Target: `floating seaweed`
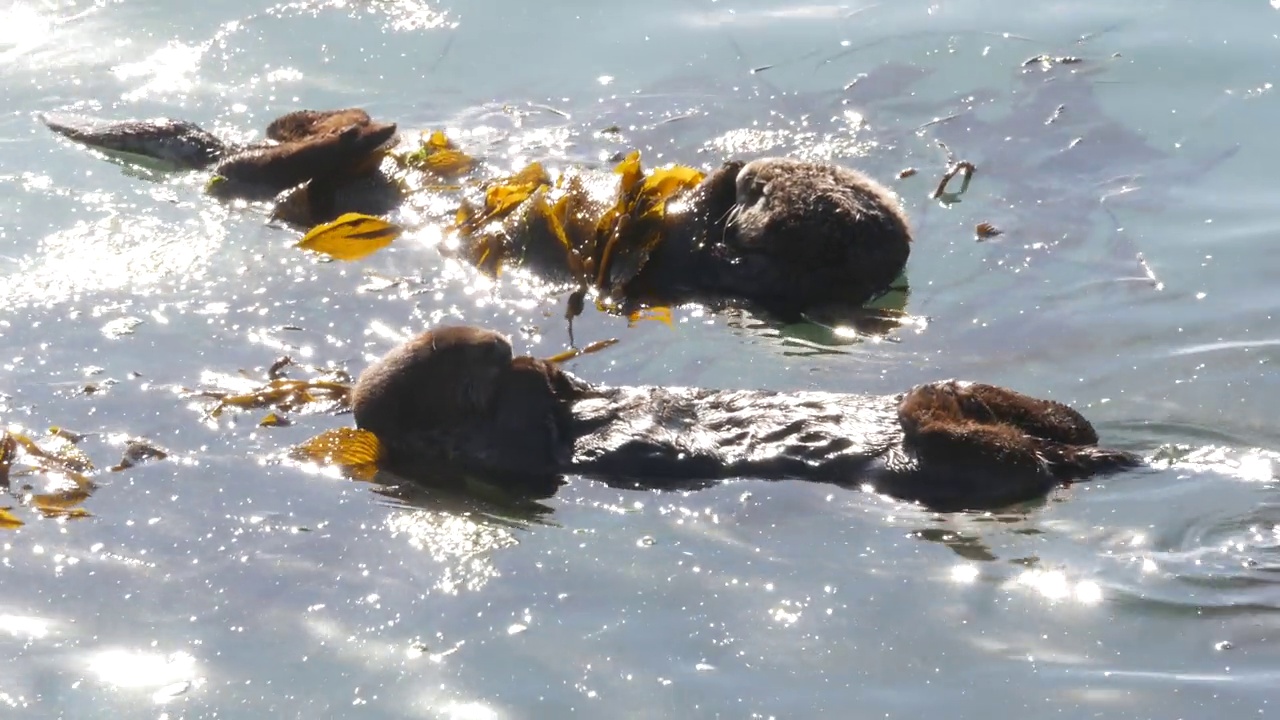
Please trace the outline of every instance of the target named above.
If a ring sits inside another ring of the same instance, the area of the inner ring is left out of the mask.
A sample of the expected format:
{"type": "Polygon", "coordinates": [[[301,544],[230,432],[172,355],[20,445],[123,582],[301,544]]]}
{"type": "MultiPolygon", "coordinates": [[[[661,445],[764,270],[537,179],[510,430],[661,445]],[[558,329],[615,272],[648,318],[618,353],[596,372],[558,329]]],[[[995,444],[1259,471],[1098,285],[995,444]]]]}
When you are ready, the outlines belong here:
{"type": "Polygon", "coordinates": [[[470,173],[475,167],[475,160],[462,151],[441,131],[425,132],[421,133],[420,148],[411,152],[391,155],[400,168],[419,170],[443,179],[454,179],[470,173]]]}
{"type": "Polygon", "coordinates": [[[339,260],[355,260],[366,256],[390,244],[403,233],[403,227],[375,217],[354,213],[347,213],[333,221],[314,227],[297,243],[296,247],[324,254],[339,260]]]}
{"type": "Polygon", "coordinates": [[[488,185],[482,209],[465,202],[459,210],[452,228],[461,241],[463,255],[484,271],[496,276],[505,264],[518,264],[532,255],[548,255],[551,267],[560,269],[567,280],[584,288],[595,288],[602,296],[616,300],[624,295],[627,284],[636,277],[664,236],[667,202],[702,182],[704,174],[693,167],[673,166],[644,173],[638,151],[631,152],[614,168],[615,182],[612,198],[602,202],[593,195],[580,174],[563,177],[554,183],[541,166],[535,163],[511,177],[488,185]],[[518,232],[520,243],[510,240],[518,232]]]}
{"type": "Polygon", "coordinates": [[[952,162],[945,172],[931,197],[937,199],[953,198],[967,191],[971,179],[977,167],[969,161],[952,162]],[[947,193],[947,187],[950,181],[959,173],[963,176],[960,190],[953,194],[947,193]]]}
{"type": "MultiPolygon", "coordinates": [[[[667,202],[701,182],[705,175],[695,168],[677,165],[644,172],[638,151],[633,151],[616,166],[612,197],[602,201],[592,193],[582,175],[569,173],[554,179],[540,163],[532,163],[511,176],[482,183],[479,201],[461,200],[451,229],[461,242],[459,253],[482,271],[496,277],[505,265],[522,263],[527,256],[550,253],[555,266],[562,267],[567,278],[615,300],[624,294],[626,285],[637,276],[664,235],[667,202]]],[[[332,222],[313,227],[297,246],[342,259],[357,259],[384,247],[403,231],[398,226],[367,214],[349,213],[332,222]]],[[[440,131],[425,133],[420,149],[395,157],[399,167],[420,170],[439,177],[455,178],[469,173],[476,163],[440,131]]]]}
{"type": "MultiPolygon", "coordinates": [[[[54,426],[47,436],[38,440],[16,428],[0,430],[0,488],[23,505],[29,506],[47,518],[80,518],[91,515],[82,505],[98,487],[91,477],[98,471],[91,459],[76,444],[86,437],[54,426]],[[43,478],[48,486],[47,492],[37,492],[34,483],[37,478],[43,478]],[[22,483],[15,487],[15,481],[22,479],[22,483]]],[[[147,440],[130,438],[120,463],[109,470],[119,471],[150,459],[163,459],[169,455],[147,440]]],[[[0,529],[15,529],[25,524],[13,511],[13,505],[0,506],[0,529]]]]}
{"type": "Polygon", "coordinates": [[[378,438],[371,432],[359,428],[341,427],[323,432],[290,450],[289,457],[297,462],[308,462],[323,466],[332,466],[340,468],[349,476],[357,480],[371,481],[378,471],[378,464],[383,455],[383,448],[378,438]]]}
{"type": "Polygon", "coordinates": [[[344,410],[348,407],[352,388],[349,375],[342,371],[304,366],[288,358],[280,358],[268,368],[265,381],[242,377],[211,375],[213,387],[198,389],[179,388],[181,396],[211,399],[217,401],[205,409],[208,418],[218,418],[228,409],[243,411],[248,410],[269,409],[273,411],[258,424],[265,427],[288,425],[284,413],[320,413],[344,410]],[[283,370],[289,366],[300,367],[313,373],[314,377],[307,379],[291,379],[283,376],[283,370]]]}

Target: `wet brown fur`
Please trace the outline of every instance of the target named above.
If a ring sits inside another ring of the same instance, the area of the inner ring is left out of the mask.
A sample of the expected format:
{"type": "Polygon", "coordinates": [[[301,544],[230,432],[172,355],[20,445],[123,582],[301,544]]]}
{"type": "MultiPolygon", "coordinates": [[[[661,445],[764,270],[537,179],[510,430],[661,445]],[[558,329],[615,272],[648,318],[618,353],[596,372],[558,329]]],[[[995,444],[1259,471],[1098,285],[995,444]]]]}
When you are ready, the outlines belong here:
{"type": "Polygon", "coordinates": [[[801,312],[825,305],[858,306],[886,291],[905,269],[912,239],[910,226],[896,198],[875,180],[853,169],[825,163],[782,158],[764,158],[750,162],[726,161],[683,199],[686,209],[668,213],[666,236],[632,285],[636,294],[669,302],[687,295],[698,300],[720,296],[753,300],[766,308],[786,314],[801,312]]]}
{"type": "Polygon", "coordinates": [[[280,143],[294,142],[340,130],[352,125],[367,126],[373,121],[365,110],[358,107],[327,111],[307,110],[293,111],[277,118],[268,125],[265,132],[267,138],[280,143]]]}
{"type": "Polygon", "coordinates": [[[847,485],[870,482],[886,493],[948,509],[1001,506],[1041,496],[1057,484],[1139,464],[1135,455],[1097,447],[1097,433],[1083,416],[1067,406],[996,386],[947,381],[919,385],[901,396],[865,396],[825,393],[789,394],[758,391],[670,391],[660,388],[607,388],[587,384],[543,360],[512,356],[510,343],[495,333],[473,327],[444,327],[423,334],[390,352],[361,375],[352,400],[357,426],[374,432],[391,451],[393,464],[422,464],[429,457],[447,457],[505,475],[601,471],[608,482],[630,474],[627,487],[674,487],[672,479],[716,478],[739,474],[767,477],[801,477],[847,485]],[[583,449],[600,450],[605,456],[576,456],[583,449]],[[765,418],[754,412],[775,412],[783,415],[765,418]]]}
{"type": "Polygon", "coordinates": [[[215,174],[225,178],[225,182],[214,184],[211,188],[215,195],[246,197],[273,197],[282,191],[312,180],[343,181],[357,173],[396,135],[397,125],[370,122],[363,124],[353,124],[297,140],[258,148],[237,154],[218,164],[214,169],[215,174]]]}
{"type": "Polygon", "coordinates": [[[470,327],[451,327],[420,335],[397,347],[368,369],[357,384],[352,402],[357,424],[381,436],[392,436],[407,428],[429,433],[446,432],[480,418],[489,418],[499,383],[512,365],[513,355],[510,342],[496,332],[470,327]]]}

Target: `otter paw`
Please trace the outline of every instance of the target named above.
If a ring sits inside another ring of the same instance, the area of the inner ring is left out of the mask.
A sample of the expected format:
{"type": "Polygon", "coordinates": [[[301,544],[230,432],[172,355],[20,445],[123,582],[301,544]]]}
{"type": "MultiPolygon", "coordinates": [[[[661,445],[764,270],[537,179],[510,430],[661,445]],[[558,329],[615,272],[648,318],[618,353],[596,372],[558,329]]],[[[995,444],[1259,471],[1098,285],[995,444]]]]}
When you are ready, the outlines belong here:
{"type": "Polygon", "coordinates": [[[1089,421],[1073,408],[1058,402],[1036,398],[1002,387],[979,383],[972,383],[963,387],[959,392],[980,402],[997,421],[1010,424],[1033,436],[1071,445],[1095,445],[1098,441],[1097,433],[1089,421]]]}

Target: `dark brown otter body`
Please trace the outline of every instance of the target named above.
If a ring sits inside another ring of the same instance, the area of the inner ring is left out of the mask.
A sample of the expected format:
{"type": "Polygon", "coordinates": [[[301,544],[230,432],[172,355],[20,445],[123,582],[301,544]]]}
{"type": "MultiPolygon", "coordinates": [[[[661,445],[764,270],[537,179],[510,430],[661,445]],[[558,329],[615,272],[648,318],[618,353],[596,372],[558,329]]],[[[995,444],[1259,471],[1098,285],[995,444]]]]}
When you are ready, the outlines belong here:
{"type": "Polygon", "coordinates": [[[648,296],[666,303],[712,299],[749,300],[775,312],[796,313],[827,305],[859,306],[887,290],[904,270],[910,253],[911,234],[907,220],[890,192],[871,178],[855,170],[830,164],[775,157],[724,163],[668,212],[666,234],[629,290],[637,298],[648,296]]]}
{"type": "Polygon", "coordinates": [[[109,123],[81,116],[62,114],[43,115],[43,122],[56,132],[77,141],[100,149],[141,155],[166,162],[183,169],[212,169],[216,180],[210,184],[210,193],[223,198],[269,199],[290,188],[313,181],[326,189],[376,169],[380,152],[394,144],[397,126],[373,121],[363,109],[351,108],[331,111],[296,111],[277,118],[267,127],[267,142],[243,146],[226,143],[190,122],[169,119],[135,120],[109,123]]]}
{"type": "Polygon", "coordinates": [[[264,200],[273,198],[281,192],[308,182],[323,186],[329,193],[338,185],[376,169],[377,163],[370,158],[395,137],[395,124],[370,123],[362,125],[352,125],[301,139],[236,154],[214,167],[215,176],[225,180],[212,183],[209,191],[216,196],[264,200]]]}
{"type": "Polygon", "coordinates": [[[376,434],[387,448],[389,465],[409,473],[448,459],[519,488],[525,480],[540,487],[547,476],[577,472],[636,489],[688,487],[730,477],[802,478],[849,486],[872,485],[879,491],[941,509],[992,508],[1041,497],[1056,485],[1139,464],[1135,455],[1097,447],[1098,437],[1089,422],[1070,407],[993,386],[949,381],[922,385],[900,395],[872,396],[818,392],[787,393],[650,387],[602,387],[589,384],[542,360],[513,356],[510,344],[496,333],[473,327],[449,327],[428,332],[394,350],[360,376],[352,401],[357,426],[376,434]]]}

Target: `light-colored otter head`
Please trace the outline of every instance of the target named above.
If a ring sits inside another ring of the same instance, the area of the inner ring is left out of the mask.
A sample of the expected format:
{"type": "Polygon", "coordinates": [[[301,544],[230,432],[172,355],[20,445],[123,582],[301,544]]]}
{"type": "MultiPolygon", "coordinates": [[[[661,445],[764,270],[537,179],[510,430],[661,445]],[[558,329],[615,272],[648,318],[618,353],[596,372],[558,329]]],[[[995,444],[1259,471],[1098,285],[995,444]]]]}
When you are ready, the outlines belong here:
{"type": "Polygon", "coordinates": [[[730,263],[726,282],[754,295],[773,296],[792,305],[811,305],[826,302],[862,303],[886,289],[905,267],[910,252],[911,232],[896,197],[887,189],[859,171],[831,164],[777,157],[754,160],[740,167],[734,182],[735,202],[725,222],[724,243],[730,263]]]}
{"type": "Polygon", "coordinates": [[[450,326],[430,330],[394,349],[363,372],[354,389],[352,404],[356,425],[386,439],[399,435],[446,432],[488,416],[492,411],[500,380],[512,367],[513,351],[509,340],[496,332],[474,327],[450,326]]]}
{"type": "Polygon", "coordinates": [[[347,109],[321,111],[309,110],[294,111],[278,117],[269,124],[266,130],[266,135],[269,139],[279,142],[294,142],[340,130],[351,125],[367,125],[371,123],[371,118],[365,110],[358,108],[345,108],[347,109]]]}

